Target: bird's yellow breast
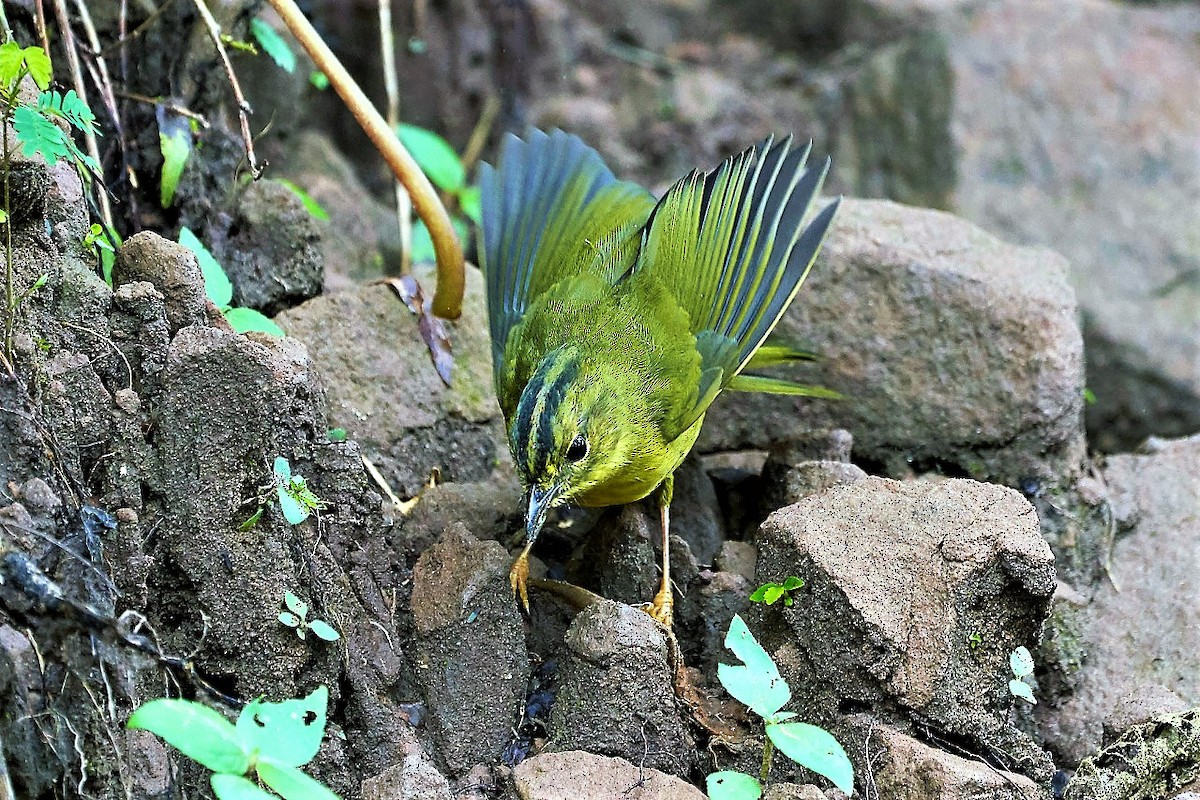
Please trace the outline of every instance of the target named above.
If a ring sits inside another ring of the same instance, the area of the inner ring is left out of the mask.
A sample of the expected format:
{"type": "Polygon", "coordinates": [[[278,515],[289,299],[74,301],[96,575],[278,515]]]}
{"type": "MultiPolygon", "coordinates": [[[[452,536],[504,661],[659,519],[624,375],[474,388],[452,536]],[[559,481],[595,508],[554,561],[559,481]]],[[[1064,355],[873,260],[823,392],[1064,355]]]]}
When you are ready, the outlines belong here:
{"type": "Polygon", "coordinates": [[[573,502],[586,507],[599,507],[631,503],[642,499],[653,491],[678,468],[691,450],[700,432],[703,421],[703,415],[695,423],[674,440],[662,446],[642,451],[623,469],[613,474],[603,482],[576,496],[573,502]]]}

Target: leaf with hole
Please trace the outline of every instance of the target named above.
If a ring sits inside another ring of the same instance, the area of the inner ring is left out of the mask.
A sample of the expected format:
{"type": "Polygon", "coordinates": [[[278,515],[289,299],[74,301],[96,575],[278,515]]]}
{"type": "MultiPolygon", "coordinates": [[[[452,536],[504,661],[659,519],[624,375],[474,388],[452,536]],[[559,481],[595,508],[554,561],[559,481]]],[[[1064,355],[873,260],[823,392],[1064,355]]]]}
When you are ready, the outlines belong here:
{"type": "Polygon", "coordinates": [[[285,606],[302,619],[307,617],[309,609],[309,605],[302,600],[296,595],[290,591],[285,591],[284,598],[285,606]]]}
{"type": "Polygon", "coordinates": [[[762,787],[757,779],[749,775],[735,771],[724,771],[709,774],[706,779],[706,791],[710,800],[758,800],[762,794],[762,787]]]}
{"type": "Polygon", "coordinates": [[[250,21],[250,32],[262,48],[280,68],[289,73],[293,73],[297,65],[297,58],[289,43],[277,32],[261,18],[255,17],[250,21]]]}
{"type": "Polygon", "coordinates": [[[131,715],[127,723],[127,728],[147,730],[157,735],[189,757],[214,772],[241,775],[251,767],[251,756],[236,728],[218,712],[197,702],[177,699],[157,699],[144,704],[131,715]]]}
{"type": "Polygon", "coordinates": [[[780,710],[791,698],[790,688],[782,677],[770,656],[755,639],[740,616],[735,615],[730,625],[724,644],[743,662],[744,666],[718,664],[718,678],[729,694],[765,719],[780,710]]]}
{"type": "Polygon", "coordinates": [[[305,698],[273,703],[257,699],[247,705],[240,714],[236,727],[244,742],[267,759],[279,765],[298,767],[308,763],[318,752],[325,730],[328,699],[328,687],[321,685],[305,698]]]}
{"type": "Polygon", "coordinates": [[[1028,649],[1022,646],[1012,651],[1009,658],[1011,670],[1016,677],[1022,678],[1032,674],[1034,667],[1034,663],[1031,655],[1028,649]]]}
{"type": "Polygon", "coordinates": [[[830,733],[819,727],[804,723],[768,724],[767,734],[773,744],[788,757],[799,764],[827,778],[848,795],[853,794],[853,767],[843,748],[830,733]]]}
{"type": "Polygon", "coordinates": [[[204,280],[206,294],[209,300],[221,310],[227,309],[232,299],[233,289],[231,282],[220,264],[187,226],[180,228],[178,242],[196,255],[204,280]]]}
{"type": "Polygon", "coordinates": [[[298,628],[301,626],[303,621],[296,615],[287,611],[279,612],[278,621],[287,626],[293,628],[298,628]]]}
{"type": "Polygon", "coordinates": [[[461,160],[453,148],[444,138],[430,130],[408,124],[400,124],[397,128],[397,133],[403,145],[432,183],[440,189],[454,193],[459,192],[465,185],[466,173],[461,160]]]}

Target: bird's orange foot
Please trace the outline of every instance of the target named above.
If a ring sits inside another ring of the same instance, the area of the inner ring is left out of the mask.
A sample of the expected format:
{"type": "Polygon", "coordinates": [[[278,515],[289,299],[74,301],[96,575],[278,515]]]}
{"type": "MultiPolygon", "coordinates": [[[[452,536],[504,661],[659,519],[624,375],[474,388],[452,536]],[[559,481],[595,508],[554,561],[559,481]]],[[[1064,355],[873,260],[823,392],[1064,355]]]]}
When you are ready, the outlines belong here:
{"type": "Polygon", "coordinates": [[[659,591],[651,603],[642,605],[641,608],[656,621],[668,629],[672,629],[673,619],[673,596],[669,587],[659,591]]]}
{"type": "Polygon", "coordinates": [[[518,598],[523,609],[529,613],[529,604],[527,586],[529,577],[529,571],[528,552],[523,552],[514,562],[510,570],[509,579],[514,595],[518,598]]]}

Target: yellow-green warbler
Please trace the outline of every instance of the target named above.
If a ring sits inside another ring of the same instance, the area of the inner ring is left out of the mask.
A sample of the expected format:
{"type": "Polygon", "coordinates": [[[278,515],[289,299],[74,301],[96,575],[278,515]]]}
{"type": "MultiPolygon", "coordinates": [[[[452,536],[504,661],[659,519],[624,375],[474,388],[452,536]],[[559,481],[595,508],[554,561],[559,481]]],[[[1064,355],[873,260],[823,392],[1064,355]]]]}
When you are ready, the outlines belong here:
{"type": "Polygon", "coordinates": [[[810,270],[839,203],[830,203],[805,226],[803,222],[830,166],[806,167],[809,150],[769,139],[728,159],[711,172],[694,171],[680,180],[658,202],[644,187],[616,179],[597,153],[572,134],[534,131],[524,140],[507,135],[498,169],[482,165],[482,265],[486,281],[496,391],[506,422],[509,443],[528,501],[526,542],[509,575],[514,590],[527,610],[528,555],[551,509],[569,502],[588,507],[631,503],[657,491],[662,531],[662,581],[648,613],[669,627],[673,611],[668,542],[672,476],[697,439],[706,410],[723,389],[807,395],[828,393],[781,379],[747,375],[743,371],[786,362],[803,355],[785,346],[762,346],[810,270]]]}

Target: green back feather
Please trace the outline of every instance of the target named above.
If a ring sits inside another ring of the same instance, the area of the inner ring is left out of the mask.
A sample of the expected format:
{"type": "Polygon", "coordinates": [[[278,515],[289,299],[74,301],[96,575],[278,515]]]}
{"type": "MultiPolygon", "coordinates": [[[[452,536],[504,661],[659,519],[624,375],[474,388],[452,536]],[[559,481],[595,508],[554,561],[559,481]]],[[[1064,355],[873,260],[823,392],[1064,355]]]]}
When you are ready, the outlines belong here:
{"type": "MultiPolygon", "coordinates": [[[[802,223],[822,185],[829,166],[828,160],[819,168],[805,166],[811,146],[793,151],[790,137],[775,145],[770,139],[729,159],[708,173],[694,172],[681,180],[660,200],[647,223],[641,252],[634,270],[651,274],[668,287],[689,316],[701,358],[701,381],[695,405],[681,413],[676,423],[679,432],[689,427],[705,410],[722,388],[730,387],[771,332],[810,271],[838,206],[837,200],[824,209],[806,226],[802,223]]],[[[778,381],[740,381],[737,387],[779,392],[784,385],[778,381]]]]}
{"type": "Polygon", "coordinates": [[[510,332],[537,298],[563,278],[594,271],[610,284],[629,269],[637,255],[641,230],[655,199],[639,185],[617,180],[596,151],[576,137],[557,130],[547,134],[534,129],[525,141],[510,134],[505,138],[499,171],[484,163],[480,170],[482,225],[481,266],[485,275],[496,385],[504,374],[505,349],[510,332]]]}

